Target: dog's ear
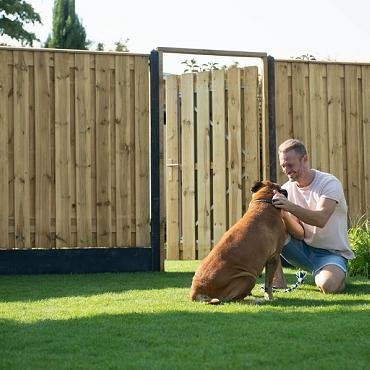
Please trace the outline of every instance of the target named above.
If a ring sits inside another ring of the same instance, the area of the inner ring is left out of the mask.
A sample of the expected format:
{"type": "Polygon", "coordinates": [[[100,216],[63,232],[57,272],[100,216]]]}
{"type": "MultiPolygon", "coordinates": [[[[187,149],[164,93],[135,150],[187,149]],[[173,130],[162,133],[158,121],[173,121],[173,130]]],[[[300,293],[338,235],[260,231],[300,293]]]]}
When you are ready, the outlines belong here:
{"type": "Polygon", "coordinates": [[[287,198],[288,198],[288,194],[287,190],[283,189],[281,189],[281,193],[287,198]]]}
{"type": "Polygon", "coordinates": [[[264,186],[264,184],[260,181],[255,181],[255,182],[252,187],[251,190],[252,193],[254,193],[258,191],[258,190],[264,186]]]}

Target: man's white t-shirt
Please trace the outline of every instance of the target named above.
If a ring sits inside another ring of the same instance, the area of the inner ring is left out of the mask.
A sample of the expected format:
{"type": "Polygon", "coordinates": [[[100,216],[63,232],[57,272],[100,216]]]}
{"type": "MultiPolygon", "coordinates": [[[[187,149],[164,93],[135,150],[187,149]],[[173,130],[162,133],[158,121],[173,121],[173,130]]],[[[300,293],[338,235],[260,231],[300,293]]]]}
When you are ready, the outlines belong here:
{"type": "Polygon", "coordinates": [[[310,225],[302,222],[305,232],[304,241],[310,246],[322,249],[326,249],[343,256],[347,259],[354,259],[354,254],[350,247],[347,231],[347,206],[341,182],[334,176],[330,174],[316,170],[313,181],[306,187],[299,188],[295,181],[287,181],[282,187],[288,191],[288,200],[304,208],[312,210],[318,209],[318,205],[321,198],[327,198],[335,200],[337,203],[335,210],[324,227],[322,228],[310,225]]]}

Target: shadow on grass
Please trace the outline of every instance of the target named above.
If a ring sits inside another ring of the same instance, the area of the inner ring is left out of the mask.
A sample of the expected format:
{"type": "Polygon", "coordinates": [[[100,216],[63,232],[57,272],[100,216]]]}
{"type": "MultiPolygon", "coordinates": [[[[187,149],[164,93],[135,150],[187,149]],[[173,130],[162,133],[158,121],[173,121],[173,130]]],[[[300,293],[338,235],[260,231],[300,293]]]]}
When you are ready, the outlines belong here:
{"type": "Polygon", "coordinates": [[[135,313],[115,315],[98,315],[93,317],[64,320],[42,320],[32,323],[21,323],[11,320],[0,320],[2,344],[0,348],[0,368],[58,369],[200,369],[296,368],[300,362],[304,363],[304,368],[326,369],[334,367],[338,369],[353,368],[355,358],[356,369],[366,369],[370,353],[368,342],[370,331],[368,312],[338,312],[326,311],[318,313],[286,312],[237,312],[233,313],[221,312],[170,312],[156,313],[135,313]]]}
{"type": "MultiPolygon", "coordinates": [[[[0,302],[31,301],[35,301],[45,299],[80,296],[85,297],[107,293],[121,293],[127,291],[136,290],[143,291],[156,289],[179,288],[183,288],[190,289],[192,279],[194,272],[146,272],[144,273],[114,273],[94,274],[72,275],[36,275],[0,276],[0,302]]],[[[356,295],[370,294],[370,281],[368,282],[364,279],[350,278],[345,293],[356,295]]],[[[313,278],[309,275],[304,289],[310,291],[317,290],[313,283],[313,278]]],[[[289,285],[297,281],[293,271],[289,270],[285,274],[289,285]]],[[[257,279],[256,288],[264,283],[264,276],[257,279]]],[[[291,293],[285,293],[287,298],[291,293]]]]}
{"type": "MultiPolygon", "coordinates": [[[[120,293],[131,290],[138,290],[142,291],[155,289],[178,288],[190,288],[194,272],[139,272],[137,273],[115,273],[68,275],[16,275],[0,276],[0,302],[33,301],[44,299],[81,296],[83,297],[107,293],[120,293]]],[[[294,274],[286,274],[288,282],[292,283],[296,281],[294,274]]],[[[263,284],[263,278],[258,278],[257,285],[263,284]]]]}

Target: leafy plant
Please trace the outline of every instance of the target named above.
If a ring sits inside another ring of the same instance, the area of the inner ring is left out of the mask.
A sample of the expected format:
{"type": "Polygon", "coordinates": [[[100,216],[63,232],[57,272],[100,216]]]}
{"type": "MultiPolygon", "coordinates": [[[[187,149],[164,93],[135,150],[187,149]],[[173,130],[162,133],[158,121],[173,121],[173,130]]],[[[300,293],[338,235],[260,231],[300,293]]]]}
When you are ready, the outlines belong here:
{"type": "Polygon", "coordinates": [[[354,226],[349,229],[348,234],[351,247],[354,252],[356,256],[354,259],[349,261],[349,272],[351,276],[357,275],[370,277],[370,269],[369,271],[370,263],[370,219],[366,219],[362,218],[354,226]]]}
{"type": "Polygon", "coordinates": [[[198,62],[194,59],[189,60],[182,61],[181,64],[185,64],[186,68],[185,67],[184,73],[189,72],[195,73],[199,72],[216,70],[221,69],[225,69],[230,68],[239,67],[239,63],[238,61],[234,61],[230,66],[224,65],[220,66],[219,63],[215,62],[210,62],[204,63],[200,66],[198,62]]]}
{"type": "Polygon", "coordinates": [[[186,68],[185,67],[184,73],[189,72],[200,72],[200,67],[194,58],[190,60],[186,60],[182,62],[181,63],[181,64],[185,64],[186,68]]]}
{"type": "Polygon", "coordinates": [[[316,59],[312,54],[306,53],[307,54],[303,54],[300,56],[295,57],[295,59],[300,60],[315,61],[316,59]]]}

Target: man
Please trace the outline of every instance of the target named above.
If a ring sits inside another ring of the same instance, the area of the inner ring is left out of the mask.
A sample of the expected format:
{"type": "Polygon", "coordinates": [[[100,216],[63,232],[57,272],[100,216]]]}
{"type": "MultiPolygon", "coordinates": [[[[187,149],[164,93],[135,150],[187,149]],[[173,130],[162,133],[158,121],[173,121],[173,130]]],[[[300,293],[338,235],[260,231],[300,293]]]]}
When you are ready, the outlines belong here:
{"type": "MultiPolygon", "coordinates": [[[[283,210],[282,214],[290,239],[282,250],[282,257],[292,265],[312,272],[317,286],[323,293],[338,293],[344,291],[348,260],[355,257],[350,247],[347,232],[347,207],[341,183],[335,176],[310,168],[306,148],[298,139],[288,139],[279,146],[279,160],[283,171],[290,180],[281,187],[288,191],[288,199],[277,192],[273,198],[274,206],[283,210]]],[[[284,284],[281,265],[275,276],[275,285],[284,284]]]]}

